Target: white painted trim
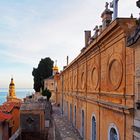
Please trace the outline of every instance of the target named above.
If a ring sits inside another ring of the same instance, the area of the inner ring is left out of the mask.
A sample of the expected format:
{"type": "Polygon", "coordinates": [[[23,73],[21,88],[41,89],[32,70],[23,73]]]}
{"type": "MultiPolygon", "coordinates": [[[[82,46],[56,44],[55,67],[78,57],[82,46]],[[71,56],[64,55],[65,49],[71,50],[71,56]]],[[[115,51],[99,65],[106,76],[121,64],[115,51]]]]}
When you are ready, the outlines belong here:
{"type": "Polygon", "coordinates": [[[92,118],[94,117],[95,118],[96,126],[96,140],[97,140],[97,124],[96,117],[95,113],[92,113],[91,118],[91,128],[90,139],[92,140],[92,118]]]}
{"type": "Polygon", "coordinates": [[[110,132],[111,128],[114,128],[116,130],[118,138],[118,140],[120,139],[119,133],[118,129],[114,123],[110,123],[108,129],[108,140],[110,140],[110,132]]]}

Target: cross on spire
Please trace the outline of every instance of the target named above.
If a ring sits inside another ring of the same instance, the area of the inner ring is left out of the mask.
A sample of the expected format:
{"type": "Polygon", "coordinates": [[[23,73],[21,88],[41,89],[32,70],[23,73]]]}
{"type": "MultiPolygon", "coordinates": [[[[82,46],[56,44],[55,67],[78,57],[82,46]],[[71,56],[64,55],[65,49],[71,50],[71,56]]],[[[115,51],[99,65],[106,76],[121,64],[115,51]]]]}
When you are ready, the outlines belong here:
{"type": "Polygon", "coordinates": [[[57,60],[55,60],[55,66],[57,66],[57,60]]]}
{"type": "Polygon", "coordinates": [[[105,8],[108,9],[109,3],[107,2],[106,1],[105,8]]]}
{"type": "Polygon", "coordinates": [[[13,74],[11,74],[11,79],[13,79],[13,74]]]}

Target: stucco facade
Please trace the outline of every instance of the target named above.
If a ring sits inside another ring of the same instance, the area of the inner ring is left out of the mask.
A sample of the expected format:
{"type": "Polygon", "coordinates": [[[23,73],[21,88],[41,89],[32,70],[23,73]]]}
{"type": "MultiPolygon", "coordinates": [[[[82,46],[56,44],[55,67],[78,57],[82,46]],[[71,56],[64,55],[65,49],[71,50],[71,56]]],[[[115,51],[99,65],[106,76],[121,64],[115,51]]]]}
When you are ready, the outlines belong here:
{"type": "Polygon", "coordinates": [[[51,99],[50,97],[51,102],[54,102],[52,103],[56,102],[56,98],[55,85],[54,76],[52,76],[44,80],[44,89],[46,89],[46,88],[50,90],[52,95],[51,94],[51,99]]]}
{"type": "Polygon", "coordinates": [[[119,18],[115,20],[106,28],[93,40],[84,48],[81,52],[63,71],[60,75],[58,82],[58,90],[60,93],[60,98],[59,100],[64,113],[81,134],[85,140],[111,140],[111,133],[118,138],[116,140],[133,140],[134,134],[132,127],[134,123],[134,103],[135,71],[135,56],[134,49],[127,47],[126,38],[132,31],[136,26],[136,19],[119,18]]]}
{"type": "Polygon", "coordinates": [[[16,97],[15,86],[13,78],[11,78],[11,81],[9,85],[9,93],[7,97],[7,101],[17,102],[21,102],[21,99],[20,99],[16,97]]]}
{"type": "MultiPolygon", "coordinates": [[[[128,46],[126,46],[134,50],[135,58],[134,56],[135,61],[133,62],[135,62],[134,71],[135,75],[134,73],[135,81],[134,80],[135,85],[134,87],[135,93],[135,100],[134,98],[135,102],[134,105],[135,109],[134,118],[134,123],[133,127],[134,133],[134,140],[139,140],[140,138],[140,24],[137,27],[127,39],[128,46]]],[[[138,22],[140,23],[140,22],[140,18],[138,22]]]]}
{"type": "Polygon", "coordinates": [[[10,138],[19,128],[20,114],[20,107],[21,103],[19,102],[11,102],[13,101],[9,102],[11,101],[7,102],[9,101],[5,102],[1,107],[0,105],[0,109],[3,113],[8,114],[10,114],[12,117],[9,122],[9,132],[10,138]]]}

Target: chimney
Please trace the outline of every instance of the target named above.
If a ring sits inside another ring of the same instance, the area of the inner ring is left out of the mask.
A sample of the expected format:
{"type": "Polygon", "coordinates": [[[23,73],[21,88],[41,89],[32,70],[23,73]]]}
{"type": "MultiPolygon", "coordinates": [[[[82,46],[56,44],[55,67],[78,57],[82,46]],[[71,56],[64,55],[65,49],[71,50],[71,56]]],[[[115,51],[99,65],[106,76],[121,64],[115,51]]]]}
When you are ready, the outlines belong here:
{"type": "Polygon", "coordinates": [[[92,31],[89,30],[85,31],[85,48],[88,44],[89,40],[91,37],[91,32],[92,31]]]}
{"type": "Polygon", "coordinates": [[[110,7],[113,8],[113,20],[115,20],[118,16],[118,1],[120,0],[114,0],[110,3],[110,7]]]}
{"type": "Polygon", "coordinates": [[[109,9],[108,8],[109,3],[107,1],[105,7],[106,8],[102,14],[101,16],[102,20],[102,29],[104,29],[110,24],[112,20],[112,16],[113,12],[109,9]]]}
{"type": "Polygon", "coordinates": [[[99,28],[99,36],[102,32],[102,25],[100,25],[99,28]]]}
{"type": "Polygon", "coordinates": [[[67,55],[67,67],[69,63],[69,57],[67,55]]]}

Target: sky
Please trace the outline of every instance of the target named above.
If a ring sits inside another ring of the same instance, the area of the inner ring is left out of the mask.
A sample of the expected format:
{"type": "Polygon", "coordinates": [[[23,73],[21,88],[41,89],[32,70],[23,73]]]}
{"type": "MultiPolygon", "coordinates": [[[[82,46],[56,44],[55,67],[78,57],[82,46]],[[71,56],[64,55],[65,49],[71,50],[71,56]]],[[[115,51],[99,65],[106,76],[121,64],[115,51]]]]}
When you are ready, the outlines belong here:
{"type": "MultiPolygon", "coordinates": [[[[13,77],[17,88],[33,88],[33,80],[32,73],[33,67],[37,67],[38,64],[41,58],[50,57],[53,61],[57,60],[57,64],[61,71],[66,62],[66,58],[68,55],[71,62],[80,52],[80,51],[84,46],[84,30],[91,30],[93,35],[93,28],[97,25],[101,25],[101,14],[105,8],[105,2],[108,0],[0,0],[0,88],[7,88],[9,85],[11,77],[13,77]]],[[[136,0],[119,0],[118,17],[130,17],[131,13],[133,13],[134,17],[139,17],[140,10],[136,7],[136,0]]],[[[111,3],[111,0],[107,1],[111,3]]]]}

